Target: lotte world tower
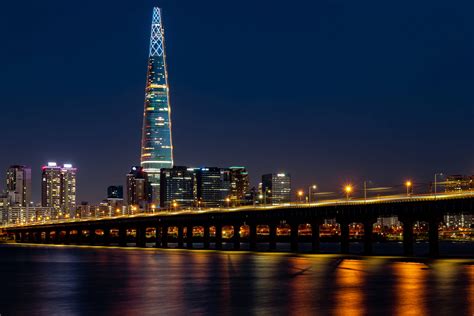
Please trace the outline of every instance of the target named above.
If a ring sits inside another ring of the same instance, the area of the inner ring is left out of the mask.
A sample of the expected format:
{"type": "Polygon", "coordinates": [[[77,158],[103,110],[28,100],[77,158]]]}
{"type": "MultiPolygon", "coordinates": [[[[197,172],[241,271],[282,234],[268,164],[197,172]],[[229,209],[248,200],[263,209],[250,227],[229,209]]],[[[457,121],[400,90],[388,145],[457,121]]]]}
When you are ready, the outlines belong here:
{"type": "Polygon", "coordinates": [[[153,10],[150,44],[146,85],[141,150],[141,165],[148,176],[148,180],[151,185],[151,196],[152,203],[158,203],[159,198],[160,172],[160,168],[171,168],[173,165],[173,151],[171,129],[171,110],[169,100],[169,91],[164,39],[164,31],[161,16],[161,9],[156,6],[153,10]]]}

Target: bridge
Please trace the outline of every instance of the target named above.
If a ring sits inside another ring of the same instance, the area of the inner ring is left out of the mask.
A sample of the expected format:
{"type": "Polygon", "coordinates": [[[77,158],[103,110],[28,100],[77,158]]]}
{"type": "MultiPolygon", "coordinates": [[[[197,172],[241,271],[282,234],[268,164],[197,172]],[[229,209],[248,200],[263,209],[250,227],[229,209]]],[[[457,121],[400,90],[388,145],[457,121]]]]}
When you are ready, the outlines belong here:
{"type": "Polygon", "coordinates": [[[274,206],[250,206],[234,208],[167,212],[121,216],[97,219],[63,220],[43,223],[9,226],[2,229],[9,234],[14,234],[16,242],[21,243],[98,245],[107,246],[113,245],[124,247],[131,243],[135,243],[137,247],[145,247],[152,242],[157,248],[167,248],[170,241],[176,241],[179,248],[192,248],[195,243],[202,243],[204,249],[221,249],[224,241],[230,242],[236,250],[240,249],[241,243],[247,242],[249,250],[257,250],[257,243],[268,243],[268,250],[275,250],[277,241],[289,242],[291,251],[297,252],[302,236],[298,235],[300,225],[309,224],[311,228],[311,238],[312,251],[317,254],[320,250],[320,226],[326,219],[335,219],[340,225],[340,245],[342,253],[349,253],[350,234],[348,226],[352,223],[362,223],[364,228],[363,242],[365,255],[372,255],[373,233],[373,225],[379,217],[389,217],[396,216],[403,225],[403,247],[405,255],[413,255],[413,245],[414,241],[413,228],[415,222],[419,221],[428,222],[429,252],[431,256],[439,256],[439,225],[446,214],[474,214],[474,192],[465,193],[410,196],[391,196],[373,199],[339,200],[324,201],[308,204],[290,204],[274,206]],[[289,239],[277,236],[277,228],[281,225],[289,225],[289,239]],[[231,226],[236,233],[229,239],[224,239],[222,231],[223,226],[231,226]],[[248,226],[249,236],[244,239],[239,233],[243,225],[248,226]],[[264,236],[257,231],[260,226],[268,227],[268,235],[264,236]],[[200,227],[203,232],[199,237],[193,233],[195,227],[200,227]],[[177,236],[170,235],[170,228],[177,230],[177,236]]]}

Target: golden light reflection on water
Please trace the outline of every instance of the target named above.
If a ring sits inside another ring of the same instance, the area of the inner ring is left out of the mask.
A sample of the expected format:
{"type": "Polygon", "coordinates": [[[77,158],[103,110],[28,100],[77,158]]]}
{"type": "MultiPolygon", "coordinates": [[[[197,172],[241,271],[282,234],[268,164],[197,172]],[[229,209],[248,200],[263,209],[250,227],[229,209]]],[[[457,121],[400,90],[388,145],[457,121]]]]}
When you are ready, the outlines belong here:
{"type": "Polygon", "coordinates": [[[364,293],[365,273],[365,262],[361,260],[343,260],[337,269],[336,276],[336,287],[335,300],[336,308],[335,315],[364,315],[365,313],[364,293]]]}
{"type": "Polygon", "coordinates": [[[291,306],[291,312],[297,315],[310,315],[314,314],[315,301],[313,296],[316,291],[315,287],[320,284],[314,278],[314,274],[318,272],[313,270],[312,264],[308,259],[299,257],[294,257],[289,259],[289,269],[288,273],[290,278],[289,285],[288,305],[291,306]]]}
{"type": "Polygon", "coordinates": [[[468,265],[470,266],[465,266],[467,276],[469,284],[468,292],[467,296],[468,294],[469,315],[474,315],[474,265],[468,265]]]}
{"type": "Polygon", "coordinates": [[[429,272],[423,269],[427,266],[421,263],[397,262],[393,264],[394,273],[396,277],[395,292],[395,303],[396,309],[394,312],[395,315],[426,315],[427,312],[425,304],[426,290],[426,286],[425,282],[429,272]]]}

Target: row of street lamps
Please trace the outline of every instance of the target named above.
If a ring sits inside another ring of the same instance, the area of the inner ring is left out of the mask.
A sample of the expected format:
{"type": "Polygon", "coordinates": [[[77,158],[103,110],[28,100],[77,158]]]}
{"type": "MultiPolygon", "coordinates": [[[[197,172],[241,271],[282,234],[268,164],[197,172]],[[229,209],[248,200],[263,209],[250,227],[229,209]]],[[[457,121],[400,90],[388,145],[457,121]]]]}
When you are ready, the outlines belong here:
{"type": "MultiPolygon", "coordinates": [[[[317,185],[311,185],[308,189],[308,193],[307,202],[310,203],[315,202],[315,199],[312,199],[312,195],[314,195],[314,191],[317,189],[317,185]]],[[[351,194],[354,190],[354,188],[352,184],[348,184],[343,187],[343,190],[346,196],[346,199],[349,200],[351,194]]],[[[411,195],[409,194],[413,194],[413,183],[411,180],[407,180],[404,184],[406,188],[406,195],[409,196],[411,195]]],[[[304,192],[303,190],[299,190],[297,193],[300,202],[303,202],[304,192]]],[[[367,197],[366,190],[366,184],[364,181],[364,199],[368,198],[367,197]]],[[[436,175],[435,174],[434,192],[436,196],[436,175]]],[[[438,175],[443,175],[441,174],[437,174],[438,175]]]]}

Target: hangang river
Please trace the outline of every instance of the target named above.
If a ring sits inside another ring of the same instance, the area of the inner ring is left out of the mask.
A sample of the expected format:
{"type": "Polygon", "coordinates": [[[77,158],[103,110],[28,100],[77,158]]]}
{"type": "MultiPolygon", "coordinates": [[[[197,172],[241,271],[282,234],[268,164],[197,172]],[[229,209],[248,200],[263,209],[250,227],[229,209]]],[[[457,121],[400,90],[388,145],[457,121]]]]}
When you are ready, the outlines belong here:
{"type": "Polygon", "coordinates": [[[93,315],[97,314],[118,315],[183,315],[187,314],[210,315],[246,314],[263,315],[284,315],[288,314],[311,315],[426,315],[474,315],[474,259],[412,259],[400,257],[367,257],[332,255],[296,255],[281,253],[263,253],[141,249],[131,248],[125,249],[96,247],[0,245],[0,315],[93,315]]]}

